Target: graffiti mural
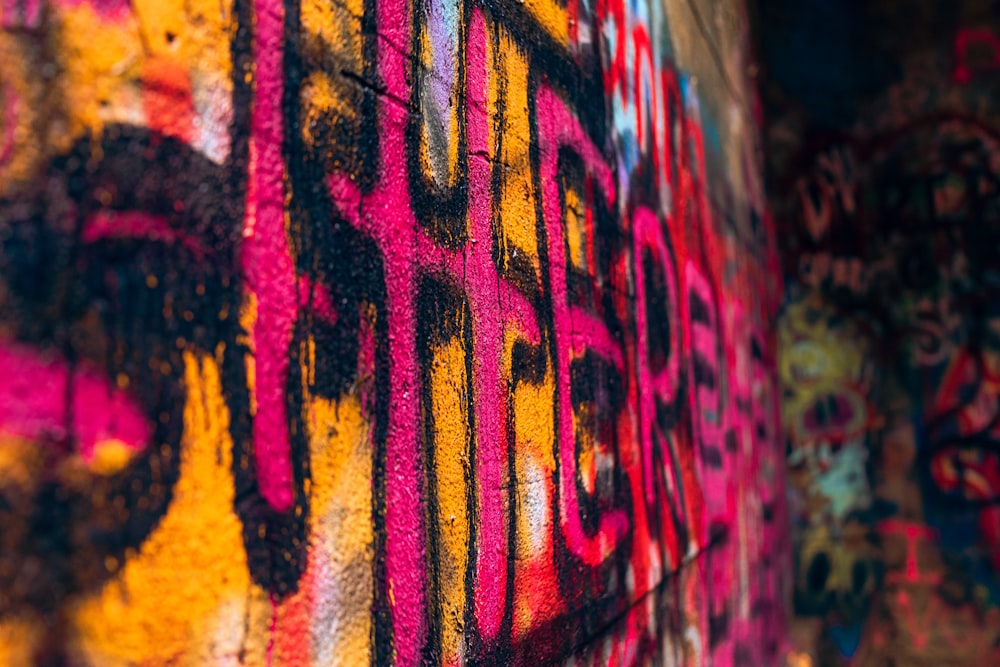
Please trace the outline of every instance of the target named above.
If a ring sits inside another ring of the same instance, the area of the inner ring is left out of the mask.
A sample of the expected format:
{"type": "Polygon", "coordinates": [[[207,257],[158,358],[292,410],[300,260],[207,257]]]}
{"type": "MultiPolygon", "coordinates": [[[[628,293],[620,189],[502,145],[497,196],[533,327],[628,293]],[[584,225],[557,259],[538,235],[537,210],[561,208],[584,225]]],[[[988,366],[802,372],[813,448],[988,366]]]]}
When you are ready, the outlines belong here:
{"type": "Polygon", "coordinates": [[[783,640],[785,519],[772,322],[780,290],[773,231],[760,192],[751,84],[741,73],[748,52],[743,14],[718,22],[734,63],[698,57],[706,8],[655,3],[419,0],[172,2],[55,0],[0,3],[0,91],[4,110],[0,164],[0,490],[0,661],[30,664],[233,664],[260,665],[529,663],[735,665],[777,663],[783,640]]]}
{"type": "Polygon", "coordinates": [[[810,292],[787,305],[780,329],[781,358],[780,363],[783,396],[782,413],[788,445],[787,460],[792,519],[796,529],[794,602],[798,612],[835,616],[841,623],[855,624],[866,612],[877,574],[871,522],[872,496],[868,473],[868,459],[874,412],[869,404],[872,388],[872,364],[863,333],[810,292]]]}
{"type": "MultiPolygon", "coordinates": [[[[784,271],[788,285],[781,324],[780,363],[796,567],[794,632],[800,649],[821,665],[949,664],[980,665],[996,661],[1000,526],[997,522],[996,414],[1000,389],[996,382],[996,314],[1000,136],[991,115],[998,98],[994,57],[996,26],[987,21],[937,33],[939,40],[892,52],[899,59],[899,77],[863,99],[850,122],[835,130],[810,133],[784,165],[776,211],[785,244],[784,271]]],[[[959,3],[972,16],[978,2],[959,3]]],[[[891,17],[894,11],[885,3],[878,11],[891,17]]]]}

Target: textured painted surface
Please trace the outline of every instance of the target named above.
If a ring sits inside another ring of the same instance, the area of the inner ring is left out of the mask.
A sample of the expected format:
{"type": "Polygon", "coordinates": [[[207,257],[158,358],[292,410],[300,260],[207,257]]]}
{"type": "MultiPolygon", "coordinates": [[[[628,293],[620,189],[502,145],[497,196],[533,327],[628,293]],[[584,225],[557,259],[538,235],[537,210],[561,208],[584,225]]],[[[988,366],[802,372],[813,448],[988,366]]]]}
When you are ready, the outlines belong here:
{"type": "Polygon", "coordinates": [[[996,115],[1000,98],[996,3],[980,1],[911,3],[873,2],[864,7],[818,1],[808,3],[835,23],[860,25],[860,31],[826,30],[828,40],[853,42],[857,53],[881,52],[868,68],[819,68],[826,52],[790,64],[789,53],[801,53],[803,36],[772,48],[784,53],[777,77],[802,105],[784,107],[770,129],[777,215],[788,280],[779,351],[796,560],[793,635],[819,665],[984,665],[997,663],[1000,632],[1000,483],[997,454],[1000,389],[997,378],[1000,213],[1000,148],[996,115]],[[850,109],[816,111],[814,90],[789,78],[797,66],[845,79],[838,84],[851,91],[850,109]]]}
{"type": "Polygon", "coordinates": [[[10,0],[0,3],[0,581],[0,662],[79,665],[582,664],[774,664],[781,649],[785,531],[772,321],[779,302],[777,256],[760,186],[755,98],[748,76],[747,22],[742,7],[699,3],[407,0],[182,2],[10,0]]]}

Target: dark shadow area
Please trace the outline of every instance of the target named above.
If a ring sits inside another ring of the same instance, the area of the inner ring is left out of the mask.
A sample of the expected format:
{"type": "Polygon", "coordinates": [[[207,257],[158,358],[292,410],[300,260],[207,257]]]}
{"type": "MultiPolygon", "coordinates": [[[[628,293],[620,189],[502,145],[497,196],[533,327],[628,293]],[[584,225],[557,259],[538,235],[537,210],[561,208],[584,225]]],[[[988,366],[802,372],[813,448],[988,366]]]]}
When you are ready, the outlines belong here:
{"type": "Polygon", "coordinates": [[[794,607],[790,633],[803,664],[875,666],[1000,665],[1000,292],[1000,3],[986,0],[938,1],[766,0],[754,8],[762,72],[769,199],[779,233],[785,280],[785,304],[779,324],[780,372],[794,550],[794,607]]]}

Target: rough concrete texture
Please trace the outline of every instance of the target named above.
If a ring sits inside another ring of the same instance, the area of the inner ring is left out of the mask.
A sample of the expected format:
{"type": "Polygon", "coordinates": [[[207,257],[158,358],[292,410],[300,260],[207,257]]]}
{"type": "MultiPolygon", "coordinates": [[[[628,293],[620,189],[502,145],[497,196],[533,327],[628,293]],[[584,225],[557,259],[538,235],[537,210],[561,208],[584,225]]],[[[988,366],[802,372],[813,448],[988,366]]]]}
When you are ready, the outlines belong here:
{"type": "Polygon", "coordinates": [[[95,665],[611,664],[762,665],[774,663],[781,643],[785,529],[772,324],[780,298],[775,244],[760,185],[759,121],[742,3],[546,0],[301,0],[2,0],[0,12],[0,663],[95,665]]]}

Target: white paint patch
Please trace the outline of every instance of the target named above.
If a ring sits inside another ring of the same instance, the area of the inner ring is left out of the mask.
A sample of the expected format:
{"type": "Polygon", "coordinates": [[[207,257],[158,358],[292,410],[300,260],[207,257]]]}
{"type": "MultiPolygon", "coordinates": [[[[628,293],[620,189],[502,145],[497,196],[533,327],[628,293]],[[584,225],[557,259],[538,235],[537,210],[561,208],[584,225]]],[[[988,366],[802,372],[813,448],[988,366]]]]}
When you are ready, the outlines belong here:
{"type": "Polygon", "coordinates": [[[241,667],[240,656],[246,641],[245,631],[246,627],[245,619],[247,611],[246,607],[247,599],[243,597],[233,597],[223,601],[212,617],[211,645],[208,649],[211,659],[211,664],[223,667],[241,667]]]}
{"type": "Polygon", "coordinates": [[[551,521],[550,516],[550,499],[547,492],[546,473],[544,469],[529,458],[526,462],[525,469],[526,485],[524,499],[524,504],[522,508],[528,530],[528,537],[530,552],[536,554],[544,551],[549,537],[551,521]]]}
{"type": "Polygon", "coordinates": [[[192,146],[214,163],[221,164],[228,159],[231,147],[229,130],[233,113],[231,102],[232,92],[231,86],[225,81],[195,80],[193,84],[193,93],[196,115],[194,122],[195,130],[192,140],[192,146]]]}

